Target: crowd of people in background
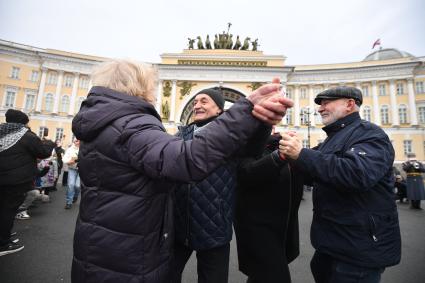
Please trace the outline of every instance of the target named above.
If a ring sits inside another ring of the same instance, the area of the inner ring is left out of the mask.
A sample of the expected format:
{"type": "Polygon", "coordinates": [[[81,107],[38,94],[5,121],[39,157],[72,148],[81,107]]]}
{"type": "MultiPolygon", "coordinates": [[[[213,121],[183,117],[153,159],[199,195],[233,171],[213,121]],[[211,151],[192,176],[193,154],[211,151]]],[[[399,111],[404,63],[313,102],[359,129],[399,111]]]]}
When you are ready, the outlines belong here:
{"type": "Polygon", "coordinates": [[[194,96],[192,124],[182,126],[175,136],[167,134],[153,105],[155,98],[156,72],[150,66],[127,60],[116,60],[99,65],[92,77],[94,86],[73,121],[73,132],[76,137],[68,147],[62,148],[63,140],[50,141],[47,129],[40,140],[28,127],[29,117],[21,111],[10,109],[6,112],[6,123],[0,124],[0,256],[18,252],[24,248],[12,230],[14,221],[31,219],[30,209],[38,202],[48,203],[61,182],[64,189],[64,208],[68,210],[81,198],[74,239],[74,255],[72,265],[72,282],[181,282],[183,270],[193,251],[197,258],[198,282],[228,283],[230,243],[234,226],[236,236],[240,271],[247,275],[249,283],[291,282],[288,264],[299,255],[298,211],[305,185],[312,188],[314,209],[311,230],[311,242],[316,251],[311,261],[311,271],[316,282],[379,282],[386,267],[398,264],[401,258],[401,240],[396,202],[410,201],[412,209],[421,209],[420,202],[425,199],[425,191],[422,177],[425,167],[411,155],[402,165],[406,178],[393,167],[395,153],[390,140],[381,128],[360,118],[359,110],[364,98],[358,88],[341,86],[323,91],[314,98],[328,138],[313,149],[305,148],[295,132],[275,133],[272,129],[294,103],[282,95],[280,82],[277,78],[237,102],[224,112],[224,98],[219,88],[203,89],[194,96]]]}

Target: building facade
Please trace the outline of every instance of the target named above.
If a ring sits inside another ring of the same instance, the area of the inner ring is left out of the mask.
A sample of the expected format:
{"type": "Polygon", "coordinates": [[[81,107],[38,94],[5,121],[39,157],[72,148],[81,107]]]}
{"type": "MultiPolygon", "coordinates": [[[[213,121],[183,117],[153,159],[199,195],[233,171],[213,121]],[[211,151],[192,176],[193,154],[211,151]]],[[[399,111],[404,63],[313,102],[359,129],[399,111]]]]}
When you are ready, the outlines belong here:
{"type": "MultiPolygon", "coordinates": [[[[273,77],[279,77],[286,89],[287,96],[294,100],[295,106],[291,109],[278,127],[279,131],[294,130],[299,132],[305,146],[314,146],[325,139],[325,133],[321,130],[323,126],[315,110],[314,98],[318,92],[331,87],[342,85],[353,86],[362,90],[364,101],[360,111],[362,118],[381,126],[389,136],[395,148],[397,162],[405,161],[407,153],[414,152],[419,160],[425,161],[425,57],[416,57],[408,53],[394,49],[380,49],[366,56],[363,61],[347,63],[295,66],[287,66],[283,55],[265,55],[262,51],[221,49],[186,49],[179,53],[166,53],[161,55],[161,63],[155,64],[159,73],[156,108],[161,115],[167,130],[171,133],[175,132],[178,125],[190,122],[193,97],[203,89],[211,87],[220,87],[223,91],[228,106],[241,97],[246,96],[264,83],[270,82],[273,77]]],[[[90,73],[94,66],[108,59],[56,50],[44,49],[0,40],[0,122],[4,121],[4,113],[10,108],[18,109],[30,114],[30,126],[35,133],[42,134],[44,128],[49,128],[49,138],[56,140],[64,137],[65,145],[70,144],[72,138],[71,121],[90,89],[90,73]]]]}

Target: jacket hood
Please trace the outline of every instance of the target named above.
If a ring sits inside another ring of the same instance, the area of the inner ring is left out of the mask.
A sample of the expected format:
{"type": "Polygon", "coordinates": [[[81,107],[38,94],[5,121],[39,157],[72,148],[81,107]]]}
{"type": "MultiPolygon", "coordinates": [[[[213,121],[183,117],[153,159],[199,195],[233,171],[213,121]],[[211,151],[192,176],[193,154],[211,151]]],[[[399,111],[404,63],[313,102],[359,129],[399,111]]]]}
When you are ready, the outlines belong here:
{"type": "Polygon", "coordinates": [[[72,130],[77,138],[83,141],[89,141],[94,139],[108,125],[114,121],[122,117],[135,114],[148,114],[154,116],[161,122],[161,119],[159,115],[151,104],[138,97],[132,96],[110,89],[103,87],[95,86],[90,91],[87,99],[83,101],[80,110],[74,118],[72,124],[72,130]]]}

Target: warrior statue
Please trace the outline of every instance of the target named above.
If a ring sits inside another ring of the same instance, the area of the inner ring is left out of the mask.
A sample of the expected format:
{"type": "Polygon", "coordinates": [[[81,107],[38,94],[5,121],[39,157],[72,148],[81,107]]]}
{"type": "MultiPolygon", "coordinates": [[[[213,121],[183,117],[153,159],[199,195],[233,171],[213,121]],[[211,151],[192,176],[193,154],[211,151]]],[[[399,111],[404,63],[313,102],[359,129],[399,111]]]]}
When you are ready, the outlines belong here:
{"type": "Polygon", "coordinates": [[[228,38],[227,43],[226,49],[232,49],[233,44],[233,40],[232,39],[233,35],[231,33],[228,38]]]}
{"type": "Polygon", "coordinates": [[[246,37],[244,41],[244,43],[241,49],[242,50],[248,50],[249,47],[250,37],[246,37]]]}
{"type": "Polygon", "coordinates": [[[188,42],[189,40],[188,45],[188,49],[194,49],[194,45],[195,39],[188,38],[188,42]]]}
{"type": "Polygon", "coordinates": [[[215,34],[214,45],[214,49],[219,49],[219,40],[217,34],[215,34]]]}
{"type": "Polygon", "coordinates": [[[199,36],[197,36],[198,41],[197,45],[199,50],[200,49],[204,49],[203,43],[201,37],[199,36]]]}
{"type": "Polygon", "coordinates": [[[212,49],[211,43],[209,37],[209,35],[207,35],[205,44],[205,48],[208,49],[212,49]]]}
{"type": "Polygon", "coordinates": [[[252,42],[252,51],[257,51],[257,46],[259,45],[258,42],[258,38],[256,39],[252,42]]]}
{"type": "Polygon", "coordinates": [[[240,38],[239,40],[239,35],[237,35],[236,41],[234,46],[233,47],[234,50],[236,50],[240,49],[241,45],[240,38]]]}

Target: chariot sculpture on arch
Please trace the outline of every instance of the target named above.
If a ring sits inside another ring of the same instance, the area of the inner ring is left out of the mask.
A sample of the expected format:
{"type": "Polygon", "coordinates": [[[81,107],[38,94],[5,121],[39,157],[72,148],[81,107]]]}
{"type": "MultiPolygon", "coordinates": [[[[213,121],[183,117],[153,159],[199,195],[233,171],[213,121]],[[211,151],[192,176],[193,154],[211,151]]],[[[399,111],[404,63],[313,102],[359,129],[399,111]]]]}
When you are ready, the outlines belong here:
{"type": "Polygon", "coordinates": [[[230,28],[232,24],[229,21],[228,25],[227,32],[223,30],[221,33],[214,34],[214,39],[212,43],[209,34],[206,35],[205,40],[205,45],[201,36],[197,36],[194,38],[188,37],[188,49],[195,49],[195,41],[197,41],[196,45],[197,49],[217,49],[240,50],[249,51],[251,46],[251,51],[257,51],[260,45],[258,42],[258,38],[251,42],[251,37],[247,36],[244,40],[242,45],[241,42],[240,37],[238,34],[234,40],[233,36],[230,32],[230,28]]]}

